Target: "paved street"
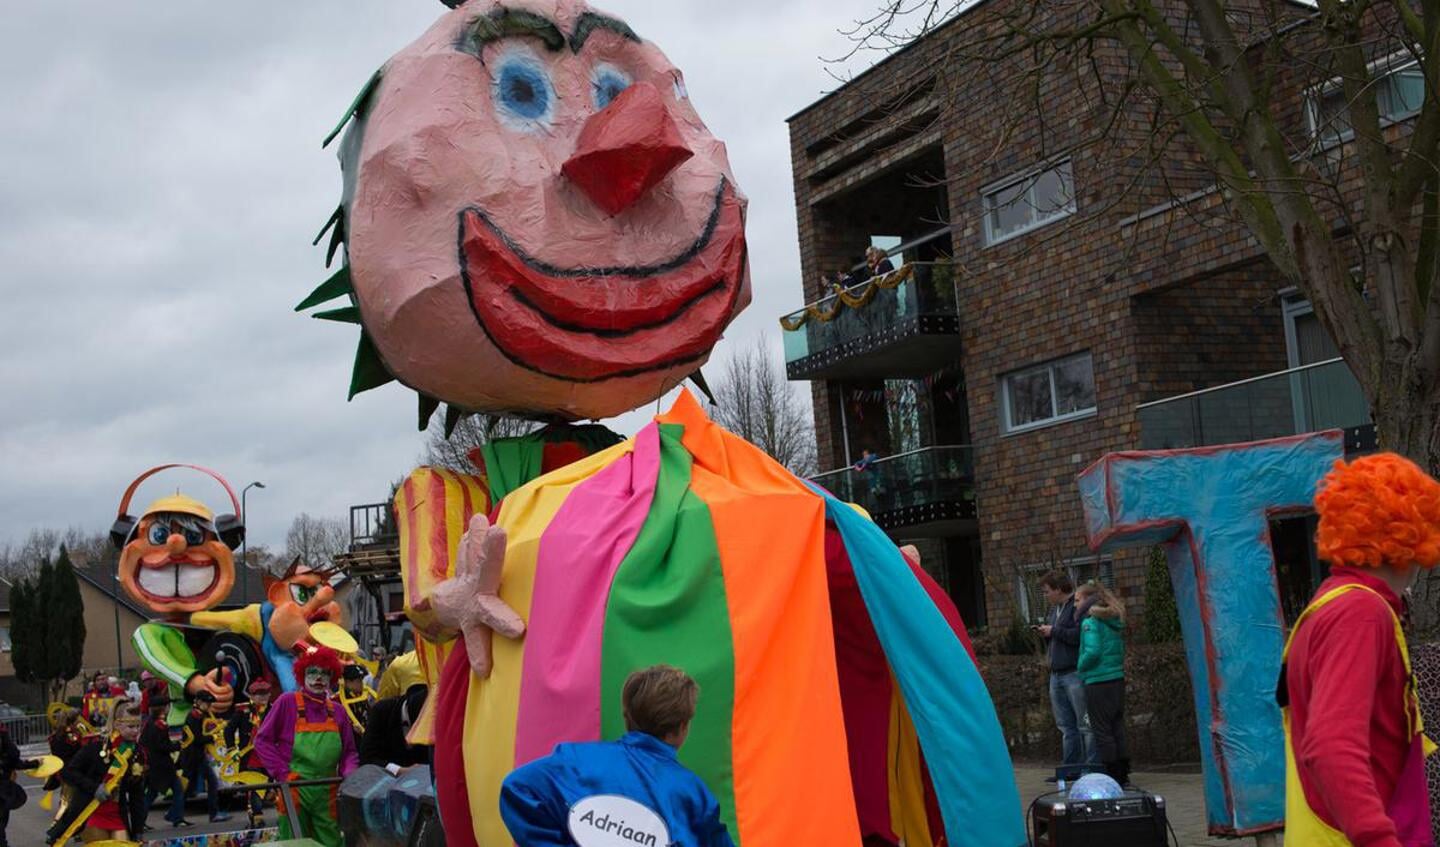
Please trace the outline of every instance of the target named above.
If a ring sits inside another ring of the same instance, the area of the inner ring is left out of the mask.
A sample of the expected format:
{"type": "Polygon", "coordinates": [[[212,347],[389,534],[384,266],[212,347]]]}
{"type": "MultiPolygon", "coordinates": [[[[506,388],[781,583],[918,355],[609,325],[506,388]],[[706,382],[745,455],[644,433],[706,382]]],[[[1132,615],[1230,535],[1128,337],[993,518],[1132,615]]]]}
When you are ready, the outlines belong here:
{"type": "MultiPolygon", "coordinates": [[[[44,843],[45,833],[51,821],[50,813],[40,808],[39,803],[42,796],[41,781],[23,775],[18,780],[27,792],[27,804],[13,813],[7,831],[9,843],[18,847],[41,847],[44,843]]],[[[146,838],[159,839],[176,836],[241,829],[245,828],[245,816],[240,809],[240,802],[237,798],[228,810],[232,815],[231,821],[221,824],[212,824],[208,822],[203,803],[190,805],[188,817],[195,825],[184,829],[172,829],[164,821],[162,808],[157,806],[150,815],[150,825],[157,827],[146,838]]],[[[274,826],[275,814],[272,808],[266,814],[267,825],[274,826]]]]}
{"type": "MultiPolygon", "coordinates": [[[[1132,775],[1132,783],[1165,798],[1168,818],[1182,847],[1252,847],[1254,839],[1239,840],[1215,838],[1207,836],[1201,778],[1197,768],[1190,772],[1137,772],[1132,775]]],[[[1014,769],[1022,801],[1026,806],[1037,796],[1054,790],[1054,786],[1045,782],[1045,777],[1053,775],[1053,769],[1020,765],[1014,769]]],[[[1284,839],[1279,839],[1274,847],[1280,847],[1284,839]]]]}
{"type": "MultiPolygon", "coordinates": [[[[1201,778],[1198,772],[1136,772],[1134,783],[1165,798],[1170,822],[1182,847],[1250,847],[1252,840],[1238,841],[1207,837],[1202,796],[1201,778]]],[[[13,813],[8,831],[10,843],[14,845],[41,845],[51,817],[38,806],[41,794],[39,781],[21,776],[20,781],[30,798],[25,806],[13,813]]],[[[189,818],[197,825],[183,830],[158,828],[147,836],[153,839],[243,828],[244,818],[237,805],[231,809],[232,820],[224,824],[208,824],[202,805],[191,807],[189,818]]],[[[1027,806],[1032,799],[1054,789],[1044,779],[1054,772],[1043,767],[1022,765],[1014,769],[1023,804],[1027,806]]],[[[164,826],[162,811],[157,808],[151,815],[151,825],[164,826]]],[[[274,825],[274,809],[267,811],[267,825],[274,825]]]]}

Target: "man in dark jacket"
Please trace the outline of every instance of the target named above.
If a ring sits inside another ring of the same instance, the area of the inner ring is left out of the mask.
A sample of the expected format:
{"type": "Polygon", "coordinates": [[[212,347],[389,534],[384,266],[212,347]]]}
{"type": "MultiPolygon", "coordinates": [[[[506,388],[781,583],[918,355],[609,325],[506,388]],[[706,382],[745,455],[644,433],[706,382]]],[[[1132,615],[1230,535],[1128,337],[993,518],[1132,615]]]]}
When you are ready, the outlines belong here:
{"type": "Polygon", "coordinates": [[[210,735],[206,722],[214,719],[210,712],[216,698],[207,691],[201,690],[192,697],[192,711],[185,722],[179,757],[179,765],[189,781],[189,790],[199,791],[203,782],[206,795],[210,822],[222,822],[229,819],[229,815],[221,812],[219,805],[219,782],[218,775],[206,749],[210,742],[210,735]]]}
{"type": "MultiPolygon", "coordinates": [[[[263,763],[254,748],[254,738],[268,713],[273,688],[270,682],[263,677],[252,682],[247,689],[249,700],[248,709],[235,709],[226,726],[224,733],[226,747],[235,751],[241,769],[266,774],[263,763]]],[[[252,828],[259,827],[267,792],[250,791],[247,796],[252,828]]]]}
{"type": "Polygon", "coordinates": [[[1077,672],[1080,637],[1080,621],[1073,594],[1074,588],[1070,577],[1063,570],[1052,570],[1042,576],[1039,583],[1047,603],[1052,606],[1044,624],[1036,629],[1046,641],[1050,668],[1049,691],[1055,722],[1062,736],[1063,765],[1076,765],[1092,761],[1095,746],[1089,723],[1083,682],[1077,672]]]}
{"type": "MultiPolygon", "coordinates": [[[[13,783],[15,770],[30,770],[39,766],[39,761],[22,759],[20,750],[13,740],[4,724],[0,724],[0,784],[4,785],[7,793],[20,792],[20,798],[24,797],[23,789],[13,783]]],[[[0,795],[0,847],[7,847],[8,843],[6,832],[10,815],[10,805],[6,797],[0,795]]]]}
{"type": "Polygon", "coordinates": [[[407,767],[429,763],[429,747],[424,745],[409,745],[406,736],[425,703],[428,689],[423,683],[411,686],[403,696],[382,699],[376,702],[370,711],[368,728],[361,740],[359,755],[361,765],[371,764],[384,768],[394,776],[407,767]]]}
{"type": "Polygon", "coordinates": [[[157,796],[169,790],[172,794],[171,806],[164,818],[172,827],[186,827],[192,825],[184,816],[184,789],[174,758],[180,747],[172,738],[166,718],[171,702],[167,691],[152,692],[148,700],[149,711],[142,729],[139,742],[146,754],[148,769],[146,776],[145,805],[146,815],[157,796]]]}

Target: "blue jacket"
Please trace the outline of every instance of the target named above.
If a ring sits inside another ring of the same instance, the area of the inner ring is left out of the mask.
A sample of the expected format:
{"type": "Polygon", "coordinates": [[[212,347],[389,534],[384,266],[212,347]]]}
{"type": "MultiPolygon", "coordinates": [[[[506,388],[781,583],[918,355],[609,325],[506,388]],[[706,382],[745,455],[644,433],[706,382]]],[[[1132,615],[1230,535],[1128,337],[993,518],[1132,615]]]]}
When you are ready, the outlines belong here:
{"type": "Polygon", "coordinates": [[[627,797],[653,810],[665,821],[673,845],[680,847],[734,847],[720,814],[719,803],[701,779],[678,761],[676,749],[649,734],[631,731],[615,742],[568,743],[557,745],[553,754],[515,769],[503,782],[500,800],[500,814],[518,847],[572,847],[576,843],[569,835],[568,820],[570,806],[588,797],[605,794],[627,797]]]}

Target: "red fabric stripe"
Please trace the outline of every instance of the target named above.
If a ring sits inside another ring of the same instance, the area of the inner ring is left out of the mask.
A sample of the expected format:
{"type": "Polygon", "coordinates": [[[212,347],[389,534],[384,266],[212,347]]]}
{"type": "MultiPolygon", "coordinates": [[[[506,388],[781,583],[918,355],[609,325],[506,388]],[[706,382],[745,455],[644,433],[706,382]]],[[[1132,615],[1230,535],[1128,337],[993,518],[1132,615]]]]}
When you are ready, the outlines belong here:
{"type": "Polygon", "coordinates": [[[436,743],[433,749],[433,763],[437,801],[444,822],[446,843],[452,847],[477,847],[463,760],[462,739],[471,672],[464,638],[456,640],[442,671],[437,697],[436,728],[436,743]]]}

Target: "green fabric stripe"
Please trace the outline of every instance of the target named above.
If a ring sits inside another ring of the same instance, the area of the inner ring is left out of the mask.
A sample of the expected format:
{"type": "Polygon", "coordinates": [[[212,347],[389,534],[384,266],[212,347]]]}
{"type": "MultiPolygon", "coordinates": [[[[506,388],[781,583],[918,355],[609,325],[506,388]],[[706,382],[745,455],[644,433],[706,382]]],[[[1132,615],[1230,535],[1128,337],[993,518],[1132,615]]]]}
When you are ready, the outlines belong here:
{"type": "Polygon", "coordinates": [[[723,575],[710,512],[706,504],[689,490],[692,458],[680,442],[683,426],[660,425],[661,460],[659,476],[651,510],[633,546],[620,565],[610,589],[602,642],[602,738],[616,739],[626,731],[620,704],[623,684],[630,672],[661,662],[682,668],[697,680],[700,690],[696,721],[680,753],[681,762],[701,776],[718,798],[723,819],[737,845],[740,841],[736,818],[731,737],[735,673],[733,641],[723,575]]]}
{"type": "Polygon", "coordinates": [[[542,474],[544,443],[527,437],[495,439],[482,445],[481,450],[485,465],[485,475],[488,482],[493,502],[501,501],[511,492],[542,474]]]}

